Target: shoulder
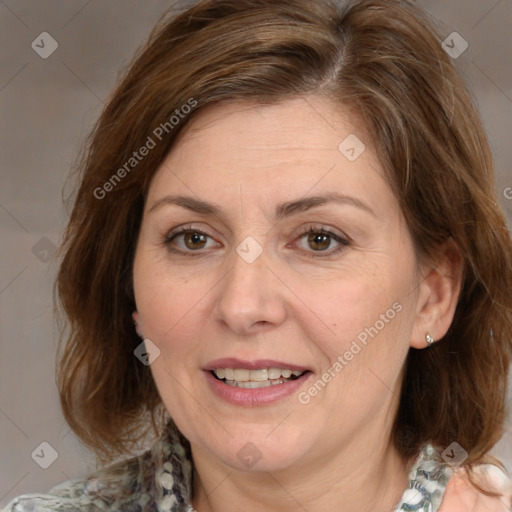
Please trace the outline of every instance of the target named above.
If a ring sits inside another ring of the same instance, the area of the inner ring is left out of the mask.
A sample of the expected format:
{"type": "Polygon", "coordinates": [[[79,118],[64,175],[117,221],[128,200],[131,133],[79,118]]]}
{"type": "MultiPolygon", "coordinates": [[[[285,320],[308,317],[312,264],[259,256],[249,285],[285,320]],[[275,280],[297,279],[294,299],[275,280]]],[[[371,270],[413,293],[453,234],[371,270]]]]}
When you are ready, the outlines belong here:
{"type": "Polygon", "coordinates": [[[138,510],[136,504],[145,504],[149,499],[149,493],[145,492],[144,472],[143,467],[147,457],[143,455],[110,466],[82,479],[68,481],[56,486],[46,493],[23,495],[16,498],[9,503],[3,512],[96,512],[104,510],[114,511],[121,510],[138,510]]]}
{"type": "Polygon", "coordinates": [[[483,488],[491,492],[500,493],[500,497],[487,496],[474,487],[469,480],[466,471],[461,468],[457,469],[448,483],[439,512],[510,512],[512,505],[512,482],[508,476],[495,465],[487,464],[482,464],[474,468],[473,475],[473,479],[483,488]]]}
{"type": "Polygon", "coordinates": [[[161,437],[150,449],[138,456],[114,464],[80,480],[65,482],[55,487],[45,494],[23,495],[13,500],[2,512],[97,512],[101,511],[118,512],[138,512],[163,509],[168,510],[176,505],[183,504],[189,501],[192,485],[192,459],[188,443],[171,421],[161,437]]]}

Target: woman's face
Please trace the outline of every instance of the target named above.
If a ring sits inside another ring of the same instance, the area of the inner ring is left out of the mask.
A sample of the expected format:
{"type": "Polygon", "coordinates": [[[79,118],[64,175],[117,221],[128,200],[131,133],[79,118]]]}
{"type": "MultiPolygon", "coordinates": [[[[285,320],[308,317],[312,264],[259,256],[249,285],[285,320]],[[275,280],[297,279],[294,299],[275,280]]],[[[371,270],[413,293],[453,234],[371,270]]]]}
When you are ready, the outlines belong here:
{"type": "Polygon", "coordinates": [[[226,103],[204,111],[194,120],[157,171],[149,189],[133,269],[139,333],[158,347],[160,354],[150,367],[164,404],[179,428],[192,444],[193,453],[242,470],[273,470],[309,467],[351,447],[363,457],[390,435],[399,395],[402,371],[418,309],[419,272],[411,238],[396,199],[385,179],[372,143],[347,114],[316,96],[288,101],[269,108],[226,103]]]}

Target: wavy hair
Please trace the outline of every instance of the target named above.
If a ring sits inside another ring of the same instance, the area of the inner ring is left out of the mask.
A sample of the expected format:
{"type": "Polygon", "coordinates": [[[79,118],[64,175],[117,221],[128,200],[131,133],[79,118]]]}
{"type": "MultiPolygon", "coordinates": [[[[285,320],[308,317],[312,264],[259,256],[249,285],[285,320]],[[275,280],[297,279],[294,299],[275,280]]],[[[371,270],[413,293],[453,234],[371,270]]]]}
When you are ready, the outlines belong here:
{"type": "Polygon", "coordinates": [[[452,238],[465,262],[465,276],[453,323],[445,337],[430,350],[409,349],[392,441],[404,459],[416,455],[426,441],[443,448],[456,441],[469,453],[465,466],[481,462],[503,433],[505,392],[511,349],[512,260],[510,240],[504,216],[495,200],[493,159],[480,117],[464,83],[442,46],[434,25],[412,1],[386,0],[216,0],[200,2],[182,13],[167,12],[123,76],[93,130],[78,165],[80,183],[61,250],[62,262],[55,287],[68,330],[61,338],[57,379],[64,416],[77,436],[105,461],[132,449],[151,424],[157,433],[162,404],[149,369],[133,357],[134,348],[140,343],[130,316],[135,307],[132,283],[133,255],[150,180],[179,134],[203,108],[224,101],[243,101],[265,106],[305,94],[317,94],[350,110],[364,125],[378,148],[378,154],[406,220],[419,256],[433,258],[442,243],[452,238]],[[132,170],[125,166],[159,126],[167,122],[165,135],[132,170]],[[170,128],[170,119],[194,101],[195,108],[170,128]]]}

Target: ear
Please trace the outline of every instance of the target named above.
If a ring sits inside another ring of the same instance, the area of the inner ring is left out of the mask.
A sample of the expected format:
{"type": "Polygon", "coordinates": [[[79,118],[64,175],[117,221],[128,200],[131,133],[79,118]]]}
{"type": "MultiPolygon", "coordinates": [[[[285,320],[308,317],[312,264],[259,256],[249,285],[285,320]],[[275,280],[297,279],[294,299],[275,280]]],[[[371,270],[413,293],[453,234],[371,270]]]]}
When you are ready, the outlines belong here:
{"type": "Polygon", "coordinates": [[[144,339],[144,337],[141,325],[140,324],[139,317],[139,313],[136,311],[135,310],[132,314],[132,318],[134,322],[135,326],[135,329],[138,335],[141,339],[144,339]]]}
{"type": "Polygon", "coordinates": [[[424,264],[421,270],[422,279],[419,288],[416,316],[411,337],[411,346],[418,349],[425,348],[429,346],[426,340],[426,334],[430,335],[435,341],[441,340],[447,332],[453,320],[463,281],[464,271],[464,261],[453,240],[449,239],[439,247],[437,261],[424,264]]]}

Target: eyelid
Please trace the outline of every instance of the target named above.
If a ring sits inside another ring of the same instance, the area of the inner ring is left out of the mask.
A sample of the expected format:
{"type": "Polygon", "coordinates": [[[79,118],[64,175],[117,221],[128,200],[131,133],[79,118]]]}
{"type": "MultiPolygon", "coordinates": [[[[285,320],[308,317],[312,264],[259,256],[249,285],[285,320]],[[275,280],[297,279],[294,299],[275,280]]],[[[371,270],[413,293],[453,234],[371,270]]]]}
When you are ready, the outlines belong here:
{"type": "Polygon", "coordinates": [[[351,238],[347,234],[328,225],[320,224],[310,223],[306,226],[304,226],[298,230],[298,234],[294,236],[299,237],[312,232],[316,233],[318,232],[327,234],[332,236],[337,237],[347,242],[351,242],[351,238]]]}
{"type": "Polygon", "coordinates": [[[306,235],[312,233],[320,233],[328,235],[339,244],[335,248],[324,251],[308,251],[304,250],[302,251],[313,257],[327,257],[335,254],[346,247],[352,245],[352,240],[349,236],[342,232],[339,232],[330,226],[309,224],[308,226],[302,228],[294,237],[294,240],[290,243],[295,246],[299,240],[303,238],[306,235]]]}
{"type": "Polygon", "coordinates": [[[169,242],[177,235],[183,234],[187,232],[192,231],[209,237],[210,238],[215,239],[215,237],[208,233],[204,230],[196,227],[192,224],[187,224],[185,225],[181,225],[174,228],[168,232],[165,236],[165,240],[169,242]]]}
{"type": "MultiPolygon", "coordinates": [[[[181,225],[174,228],[165,234],[162,241],[162,245],[169,251],[180,256],[195,257],[206,256],[206,250],[202,249],[195,250],[186,250],[179,248],[172,247],[171,244],[176,237],[181,236],[189,232],[193,232],[204,236],[214,241],[217,247],[222,244],[211,235],[204,230],[195,228],[193,224],[181,225]]],[[[207,247],[206,249],[211,249],[211,247],[207,247]]]]}
{"type": "MultiPolygon", "coordinates": [[[[301,251],[311,257],[328,257],[338,252],[348,246],[352,244],[351,238],[344,233],[334,229],[330,226],[320,225],[315,225],[311,223],[302,228],[295,234],[293,239],[289,244],[296,246],[298,240],[311,233],[317,233],[329,235],[338,245],[334,248],[323,251],[309,251],[302,249],[301,251]]],[[[197,228],[192,224],[178,226],[170,231],[164,236],[163,245],[167,247],[170,251],[183,255],[190,256],[201,256],[205,254],[204,248],[196,251],[192,250],[175,249],[170,247],[172,241],[178,236],[184,235],[188,232],[193,232],[207,237],[214,241],[218,247],[222,244],[216,240],[216,238],[204,230],[197,228]]]]}

